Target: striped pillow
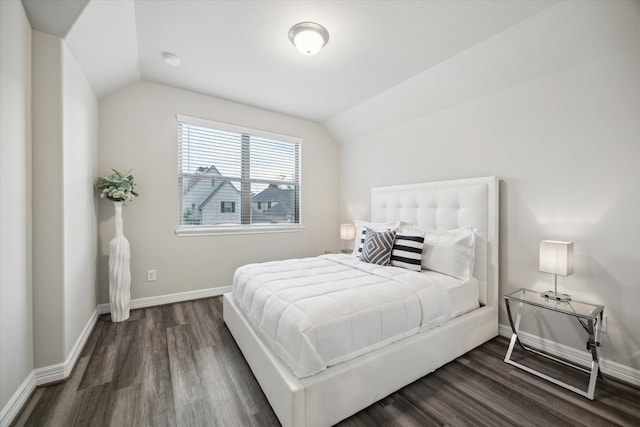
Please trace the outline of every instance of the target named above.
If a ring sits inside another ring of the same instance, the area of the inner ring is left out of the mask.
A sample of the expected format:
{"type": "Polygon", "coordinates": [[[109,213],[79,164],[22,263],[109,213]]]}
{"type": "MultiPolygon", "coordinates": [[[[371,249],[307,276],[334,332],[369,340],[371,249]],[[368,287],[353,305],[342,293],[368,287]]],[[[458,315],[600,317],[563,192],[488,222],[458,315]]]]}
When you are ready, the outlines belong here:
{"type": "Polygon", "coordinates": [[[360,259],[365,262],[381,265],[385,266],[389,264],[391,253],[395,239],[396,231],[390,231],[376,232],[371,230],[367,230],[360,259]]]}
{"type": "Polygon", "coordinates": [[[424,242],[424,235],[404,235],[398,234],[395,239],[391,255],[391,265],[393,266],[400,267],[414,271],[421,271],[421,261],[424,242]]]}
{"type": "Polygon", "coordinates": [[[360,258],[362,254],[362,251],[368,229],[369,228],[362,228],[359,235],[356,236],[356,240],[357,244],[354,250],[355,255],[360,258]]]}

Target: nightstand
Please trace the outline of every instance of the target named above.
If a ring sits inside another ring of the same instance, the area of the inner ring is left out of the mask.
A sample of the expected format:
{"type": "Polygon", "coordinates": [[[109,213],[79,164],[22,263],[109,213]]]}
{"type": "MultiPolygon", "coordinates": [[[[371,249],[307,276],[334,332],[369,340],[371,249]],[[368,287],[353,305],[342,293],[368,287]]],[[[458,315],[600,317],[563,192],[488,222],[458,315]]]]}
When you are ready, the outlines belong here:
{"type": "Polygon", "coordinates": [[[599,370],[599,350],[604,306],[575,301],[560,302],[542,297],[539,291],[524,288],[504,296],[508,316],[512,332],[510,344],[504,360],[505,362],[551,382],[566,388],[579,394],[593,400],[597,378],[602,376],[599,370]],[[590,370],[523,345],[518,336],[519,327],[523,314],[523,308],[526,304],[537,309],[552,311],[576,318],[581,324],[588,334],[587,349],[591,353],[592,361],[590,370]],[[525,351],[556,361],[589,374],[589,383],[586,392],[564,382],[512,360],[511,356],[516,342],[525,351]],[[515,322],[512,317],[510,301],[518,304],[515,322]]]}
{"type": "Polygon", "coordinates": [[[354,250],[350,249],[337,249],[335,250],[326,250],[325,249],[324,254],[349,254],[354,250]]]}

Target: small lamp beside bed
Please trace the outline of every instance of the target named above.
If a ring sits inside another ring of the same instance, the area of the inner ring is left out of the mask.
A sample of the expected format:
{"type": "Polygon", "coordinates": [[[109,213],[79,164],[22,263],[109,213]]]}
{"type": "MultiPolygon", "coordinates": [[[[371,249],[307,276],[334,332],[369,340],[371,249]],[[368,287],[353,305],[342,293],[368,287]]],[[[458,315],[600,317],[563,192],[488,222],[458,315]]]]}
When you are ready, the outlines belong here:
{"type": "Polygon", "coordinates": [[[351,251],[348,246],[348,241],[354,240],[355,236],[356,230],[354,225],[349,223],[340,225],[340,239],[345,241],[344,246],[341,253],[350,253],[351,251]]]}
{"type": "Polygon", "coordinates": [[[547,291],[542,293],[542,297],[561,302],[566,302],[571,300],[571,296],[563,293],[558,293],[557,288],[557,275],[567,276],[573,274],[573,242],[565,242],[559,241],[545,240],[540,242],[539,271],[554,274],[554,291],[547,291]]]}

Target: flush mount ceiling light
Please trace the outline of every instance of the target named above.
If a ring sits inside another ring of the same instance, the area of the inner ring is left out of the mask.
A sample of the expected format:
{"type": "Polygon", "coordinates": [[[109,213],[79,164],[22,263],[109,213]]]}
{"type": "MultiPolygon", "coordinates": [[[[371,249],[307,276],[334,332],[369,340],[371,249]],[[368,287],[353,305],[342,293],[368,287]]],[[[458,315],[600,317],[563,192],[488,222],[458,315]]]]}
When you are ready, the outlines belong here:
{"type": "Polygon", "coordinates": [[[169,52],[164,52],[162,55],[164,60],[167,64],[175,67],[180,65],[181,59],[176,55],[169,52]]]}
{"type": "Polygon", "coordinates": [[[316,23],[310,22],[302,22],[293,26],[289,31],[288,35],[291,42],[301,53],[308,56],[317,54],[321,49],[329,41],[329,33],[324,27],[316,23]]]}

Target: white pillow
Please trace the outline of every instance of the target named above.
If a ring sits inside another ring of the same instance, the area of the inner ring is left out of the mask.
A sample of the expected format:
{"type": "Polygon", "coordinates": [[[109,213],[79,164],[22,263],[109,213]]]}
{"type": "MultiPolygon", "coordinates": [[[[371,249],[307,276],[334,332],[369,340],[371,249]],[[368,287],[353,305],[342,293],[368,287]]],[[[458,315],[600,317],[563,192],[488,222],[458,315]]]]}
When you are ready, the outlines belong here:
{"type": "Polygon", "coordinates": [[[366,229],[370,229],[377,232],[390,230],[392,231],[396,231],[400,225],[400,221],[391,222],[383,223],[376,223],[368,222],[360,220],[355,220],[354,223],[356,230],[354,249],[352,255],[359,257],[362,250],[362,245],[363,245],[366,233],[366,229]]]}
{"type": "Polygon", "coordinates": [[[472,277],[473,273],[475,253],[475,229],[470,226],[457,229],[442,231],[427,231],[425,235],[422,259],[422,266],[423,268],[435,271],[454,277],[462,281],[467,281],[472,277]]]}
{"type": "Polygon", "coordinates": [[[399,226],[397,231],[401,233],[413,235],[424,235],[426,231],[425,230],[425,229],[416,224],[407,222],[405,221],[400,221],[399,226]]]}

